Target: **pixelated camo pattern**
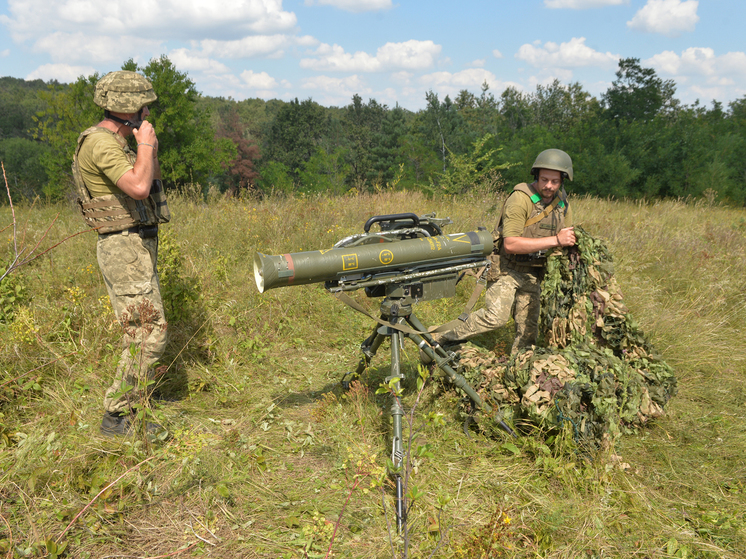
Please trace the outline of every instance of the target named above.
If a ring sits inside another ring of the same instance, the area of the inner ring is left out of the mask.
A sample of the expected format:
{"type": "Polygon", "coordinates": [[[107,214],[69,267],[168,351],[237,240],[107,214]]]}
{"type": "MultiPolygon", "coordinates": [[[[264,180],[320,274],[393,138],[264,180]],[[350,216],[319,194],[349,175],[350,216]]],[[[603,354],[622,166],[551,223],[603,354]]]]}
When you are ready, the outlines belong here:
{"type": "Polygon", "coordinates": [[[107,74],[97,82],[94,93],[94,104],[111,111],[123,113],[134,113],[144,106],[154,102],[157,98],[150,81],[139,73],[130,71],[115,71],[107,74]]]}
{"type": "MultiPolygon", "coordinates": [[[[676,392],[677,384],[673,370],[658,356],[625,307],[622,294],[614,278],[612,258],[604,243],[576,227],[577,245],[549,259],[542,289],[541,331],[548,347],[536,347],[520,351],[509,360],[468,342],[456,348],[459,370],[484,398],[499,407],[504,419],[514,425],[530,424],[549,430],[565,427],[579,442],[601,446],[663,414],[665,405],[676,392]]],[[[479,427],[488,432],[497,429],[493,422],[482,420],[479,427]]]]}

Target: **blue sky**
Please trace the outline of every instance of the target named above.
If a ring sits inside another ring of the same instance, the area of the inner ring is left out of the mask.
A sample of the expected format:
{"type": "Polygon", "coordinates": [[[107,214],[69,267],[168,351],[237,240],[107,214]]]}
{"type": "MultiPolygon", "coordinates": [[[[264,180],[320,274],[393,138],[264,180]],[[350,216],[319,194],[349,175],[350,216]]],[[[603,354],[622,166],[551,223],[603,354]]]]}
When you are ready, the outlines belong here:
{"type": "Polygon", "coordinates": [[[724,103],[746,96],[746,46],[742,28],[746,18],[746,2],[735,0],[469,0],[450,2],[434,0],[99,0],[0,0],[0,76],[70,82],[80,76],[117,70],[130,56],[142,64],[165,53],[180,71],[186,71],[202,94],[235,98],[313,99],[325,106],[345,106],[354,94],[414,110],[424,107],[426,91],[454,97],[464,88],[478,95],[485,80],[496,97],[509,85],[528,93],[556,78],[565,83],[578,82],[593,95],[599,97],[614,80],[619,58],[636,57],[664,78],[676,81],[678,98],[684,103],[720,101],[724,103]]]}

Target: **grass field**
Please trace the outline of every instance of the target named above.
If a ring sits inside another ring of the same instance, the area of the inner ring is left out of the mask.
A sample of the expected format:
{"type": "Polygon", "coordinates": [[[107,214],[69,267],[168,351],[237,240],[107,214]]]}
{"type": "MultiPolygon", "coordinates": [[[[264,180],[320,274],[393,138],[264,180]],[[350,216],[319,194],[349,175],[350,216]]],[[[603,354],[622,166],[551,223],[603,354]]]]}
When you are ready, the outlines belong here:
{"type": "MultiPolygon", "coordinates": [[[[392,491],[385,470],[389,448],[389,397],[375,392],[388,372],[388,347],[382,348],[362,382],[343,395],[338,380],[359,361],[359,343],[371,333],[373,321],[338,302],[319,285],[275,289],[259,295],[253,280],[253,252],[272,254],[331,247],[340,238],[359,232],[369,216],[406,211],[452,217],[451,233],[493,227],[503,196],[479,191],[459,197],[433,200],[416,193],[394,192],[349,197],[271,198],[262,201],[172,196],[173,223],[162,227],[160,269],[171,339],[152,416],[167,425],[173,437],[156,443],[143,436],[117,440],[98,435],[104,390],[110,384],[121,337],[96,264],[94,232],[74,236],[2,280],[0,298],[0,557],[151,558],[161,557],[270,558],[321,557],[541,557],[738,558],[746,555],[746,211],[695,201],[632,202],[571,197],[576,219],[593,236],[604,238],[615,258],[616,276],[632,315],[677,374],[680,388],[663,418],[592,457],[546,447],[540,432],[512,441],[464,435],[454,391],[432,381],[416,397],[417,349],[404,346],[405,403],[420,445],[428,444],[432,455],[417,456],[408,490],[415,495],[405,539],[393,533],[392,491]],[[444,424],[427,420],[434,412],[443,413],[444,424]]],[[[69,204],[16,207],[18,248],[43,250],[86,228],[69,204]]],[[[466,281],[455,298],[418,304],[416,312],[425,324],[443,323],[459,315],[473,287],[466,281]]],[[[496,352],[511,347],[508,327],[493,336],[496,352]]],[[[14,253],[12,226],[3,230],[6,265],[14,253]]],[[[381,301],[357,295],[357,300],[375,314],[381,301]]],[[[0,208],[0,225],[13,223],[9,207],[0,208]]]]}

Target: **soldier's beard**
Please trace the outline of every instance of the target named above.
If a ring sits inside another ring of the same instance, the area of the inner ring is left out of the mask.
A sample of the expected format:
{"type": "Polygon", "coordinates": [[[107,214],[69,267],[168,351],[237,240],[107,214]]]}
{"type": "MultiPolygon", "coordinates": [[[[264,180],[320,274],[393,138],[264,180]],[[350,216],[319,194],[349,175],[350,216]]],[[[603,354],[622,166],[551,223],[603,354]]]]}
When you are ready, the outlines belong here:
{"type": "Polygon", "coordinates": [[[539,193],[543,200],[549,200],[553,199],[555,195],[558,191],[551,188],[545,188],[543,189],[539,189],[539,193]]]}

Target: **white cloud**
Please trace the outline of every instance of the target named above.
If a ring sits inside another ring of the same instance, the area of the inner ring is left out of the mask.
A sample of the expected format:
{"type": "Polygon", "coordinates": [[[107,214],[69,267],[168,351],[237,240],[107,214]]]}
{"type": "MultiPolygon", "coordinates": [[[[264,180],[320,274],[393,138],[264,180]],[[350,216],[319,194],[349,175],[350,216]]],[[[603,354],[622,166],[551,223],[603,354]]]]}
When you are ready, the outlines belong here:
{"type": "Polygon", "coordinates": [[[208,39],[198,42],[202,49],[202,53],[208,56],[221,57],[236,59],[260,56],[273,56],[282,55],[285,49],[298,43],[295,37],[286,35],[260,35],[245,37],[239,40],[227,41],[208,39]]]}
{"type": "Polygon", "coordinates": [[[55,79],[62,83],[70,83],[74,82],[81,76],[89,76],[95,73],[95,68],[88,66],[73,66],[65,64],[46,64],[41,66],[26,76],[25,80],[31,80],[40,79],[47,81],[55,79]]]}
{"type": "Polygon", "coordinates": [[[174,65],[182,71],[194,71],[203,72],[207,74],[225,74],[230,73],[230,69],[224,64],[216,60],[203,56],[194,56],[188,49],[177,49],[169,52],[168,57],[174,65]]]}
{"type": "Polygon", "coordinates": [[[424,69],[432,66],[442,47],[430,41],[423,41],[412,40],[401,43],[387,43],[377,50],[376,57],[364,52],[357,52],[353,54],[346,53],[343,48],[338,45],[321,44],[314,54],[319,58],[305,58],[301,60],[300,67],[320,71],[374,72],[399,69],[408,70],[415,70],[424,69]]]}
{"type": "Polygon", "coordinates": [[[606,68],[612,68],[617,66],[620,56],[609,52],[603,53],[596,51],[584,44],[586,40],[583,36],[579,38],[573,38],[568,42],[558,45],[553,42],[546,42],[542,48],[539,41],[533,45],[529,44],[522,45],[515,57],[537,67],[554,67],[567,68],[592,66],[606,68]]]}
{"type": "Polygon", "coordinates": [[[731,78],[719,77],[712,77],[708,79],[706,83],[721,86],[730,86],[735,85],[735,81],[731,78]]]}
{"type": "Polygon", "coordinates": [[[8,57],[10,54],[10,49],[6,49],[2,51],[0,51],[0,57],[8,57]]]}
{"type": "Polygon", "coordinates": [[[40,38],[33,46],[33,51],[48,53],[53,60],[58,62],[67,61],[85,61],[95,63],[103,63],[120,62],[123,60],[138,53],[149,52],[155,57],[161,48],[161,43],[157,41],[146,40],[129,36],[109,36],[97,35],[89,36],[83,33],[69,33],[57,32],[40,38]]]}
{"type": "Polygon", "coordinates": [[[628,4],[630,0],[544,0],[544,3],[547,8],[556,9],[580,9],[595,8],[609,6],[628,4]]]}
{"type": "Polygon", "coordinates": [[[480,68],[484,66],[487,60],[483,59],[479,59],[466,64],[471,67],[476,67],[480,68]]]}
{"type": "MultiPolygon", "coordinates": [[[[253,87],[240,77],[233,74],[205,74],[199,82],[202,88],[210,91],[210,95],[214,96],[231,97],[238,100],[244,99],[248,97],[256,97],[267,99],[278,98],[278,92],[274,89],[258,89],[253,87]]],[[[258,80],[255,82],[258,86],[262,84],[262,80],[258,80]]],[[[265,80],[264,83],[272,83],[265,80]]]]}
{"type": "Polygon", "coordinates": [[[636,13],[632,19],[626,23],[628,27],[644,32],[659,33],[670,37],[674,37],[685,31],[694,31],[696,23],[700,20],[697,14],[698,0],[648,0],[647,4],[636,13]]]}
{"type": "Polygon", "coordinates": [[[598,81],[594,82],[587,82],[585,85],[585,89],[595,97],[600,98],[612,85],[612,81],[598,81]]]}
{"type": "Polygon", "coordinates": [[[695,85],[690,88],[691,92],[695,95],[697,99],[710,100],[722,99],[724,94],[725,90],[724,88],[715,86],[711,87],[706,87],[695,85]]]}
{"type": "Polygon", "coordinates": [[[499,59],[503,58],[503,55],[499,50],[495,49],[492,51],[492,55],[496,58],[499,59]]]}
{"type": "Polygon", "coordinates": [[[382,93],[384,97],[389,99],[395,103],[397,98],[398,93],[396,89],[392,88],[385,88],[382,93]]]}
{"type": "Polygon", "coordinates": [[[256,73],[250,70],[246,70],[241,73],[240,77],[247,86],[253,89],[268,90],[274,89],[278,87],[278,83],[276,79],[272,77],[266,72],[262,72],[256,73]]]}
{"type": "Polygon", "coordinates": [[[373,91],[359,75],[353,75],[341,78],[325,76],[321,75],[303,80],[301,87],[306,90],[314,90],[313,99],[324,106],[344,106],[350,103],[350,101],[354,94],[359,94],[364,97],[372,95],[373,91]]]}
{"type": "Polygon", "coordinates": [[[205,37],[224,38],[252,33],[264,34],[290,30],[298,23],[294,13],[282,10],[282,0],[193,0],[186,2],[179,0],[109,0],[105,2],[94,0],[8,0],[8,11],[11,16],[0,16],[0,22],[6,26],[15,41],[21,42],[38,37],[42,37],[54,31],[69,33],[82,33],[88,36],[135,35],[145,38],[160,36],[163,40],[193,37],[196,32],[205,37]]]}
{"type": "Polygon", "coordinates": [[[672,51],[665,51],[641,62],[643,65],[654,69],[665,78],[672,78],[677,85],[677,93],[684,102],[692,102],[696,99],[731,99],[743,94],[746,89],[746,52],[731,52],[718,56],[713,49],[692,47],[683,51],[680,55],[672,51]]]}
{"type": "Polygon", "coordinates": [[[335,7],[346,11],[355,12],[375,11],[389,9],[393,6],[391,0],[306,0],[304,4],[309,6],[318,5],[322,5],[335,7]]]}
{"type": "Polygon", "coordinates": [[[498,82],[496,76],[487,70],[481,69],[468,69],[456,73],[446,72],[437,72],[421,76],[419,79],[420,83],[429,87],[434,87],[446,85],[463,89],[474,86],[479,87],[485,80],[489,83],[494,82],[498,82]]]}
{"type": "Polygon", "coordinates": [[[442,47],[429,40],[425,41],[410,40],[402,43],[389,43],[378,49],[378,58],[384,67],[389,68],[399,68],[412,70],[427,68],[433,64],[436,57],[440,54],[442,47]]]}
{"type": "Polygon", "coordinates": [[[652,67],[661,73],[673,76],[712,76],[721,78],[728,75],[732,75],[743,79],[746,74],[746,52],[729,52],[720,56],[716,56],[714,50],[710,48],[701,48],[693,47],[685,50],[679,55],[671,51],[665,51],[642,62],[652,67]]]}
{"type": "Polygon", "coordinates": [[[519,84],[512,82],[504,82],[500,80],[492,73],[484,69],[478,69],[474,68],[461,71],[456,73],[446,72],[437,72],[421,76],[418,81],[422,86],[436,91],[440,94],[455,96],[462,90],[467,90],[478,91],[486,81],[490,88],[493,93],[501,91],[510,86],[522,89],[519,84]]]}
{"type": "Polygon", "coordinates": [[[300,67],[320,71],[358,71],[371,72],[381,70],[381,64],[376,58],[364,52],[357,52],[353,54],[346,53],[342,47],[336,44],[331,46],[327,44],[322,44],[315,53],[320,58],[305,58],[300,61],[300,67]]]}
{"type": "Polygon", "coordinates": [[[400,72],[395,72],[390,75],[390,78],[395,82],[400,84],[405,85],[409,84],[414,75],[412,72],[404,71],[398,71],[400,72]]]}
{"type": "Polygon", "coordinates": [[[573,81],[573,72],[570,70],[558,68],[552,68],[535,76],[531,76],[527,79],[531,89],[535,89],[537,85],[547,86],[552,84],[556,79],[565,84],[573,81]]]}
{"type": "Polygon", "coordinates": [[[350,96],[355,93],[366,92],[370,91],[364,81],[357,75],[353,75],[343,78],[336,78],[325,76],[318,76],[303,80],[302,88],[307,89],[313,89],[323,91],[329,93],[342,93],[344,91],[349,92],[350,96]]]}

